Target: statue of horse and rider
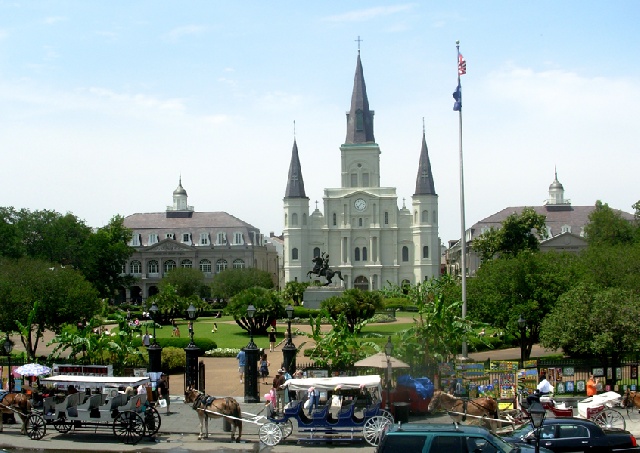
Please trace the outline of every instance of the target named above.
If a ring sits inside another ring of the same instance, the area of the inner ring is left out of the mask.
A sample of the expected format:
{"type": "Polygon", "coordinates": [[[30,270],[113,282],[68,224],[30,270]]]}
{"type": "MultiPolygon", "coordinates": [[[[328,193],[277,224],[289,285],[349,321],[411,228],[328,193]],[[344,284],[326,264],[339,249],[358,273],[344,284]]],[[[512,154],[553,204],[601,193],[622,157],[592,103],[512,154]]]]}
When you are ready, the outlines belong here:
{"type": "Polygon", "coordinates": [[[341,271],[337,270],[335,271],[329,268],[329,255],[322,252],[321,256],[317,256],[312,259],[314,266],[312,270],[307,273],[307,277],[313,274],[325,277],[327,281],[323,286],[327,286],[332,283],[332,278],[336,275],[341,279],[339,280],[344,280],[341,274],[341,271]]]}

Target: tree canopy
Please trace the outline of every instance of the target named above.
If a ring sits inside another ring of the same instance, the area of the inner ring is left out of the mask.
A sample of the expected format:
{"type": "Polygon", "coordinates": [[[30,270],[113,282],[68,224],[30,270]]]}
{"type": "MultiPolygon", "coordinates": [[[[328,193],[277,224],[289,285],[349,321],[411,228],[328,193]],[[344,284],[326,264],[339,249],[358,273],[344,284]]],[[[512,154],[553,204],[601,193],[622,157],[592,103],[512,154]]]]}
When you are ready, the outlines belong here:
{"type": "Polygon", "coordinates": [[[492,228],[479,236],[472,242],[472,247],[479,255],[483,262],[492,259],[497,255],[504,256],[515,256],[524,251],[537,251],[541,240],[547,238],[547,232],[545,224],[546,218],[544,215],[537,214],[533,208],[527,207],[519,214],[515,212],[509,216],[502,222],[502,226],[498,229],[492,228]]]}
{"type": "Polygon", "coordinates": [[[285,316],[284,304],[279,294],[273,290],[260,287],[253,287],[244,290],[234,296],[228,304],[226,309],[240,327],[248,331],[252,329],[254,334],[261,335],[266,334],[268,328],[276,320],[281,317],[285,316]],[[252,320],[247,317],[247,309],[249,305],[253,305],[256,311],[252,320]]]}
{"type": "Polygon", "coordinates": [[[354,288],[345,290],[341,296],[335,296],[325,300],[321,304],[321,309],[325,310],[335,321],[340,315],[344,315],[346,320],[347,325],[350,331],[354,332],[356,325],[365,320],[369,319],[374,315],[376,310],[382,307],[382,297],[380,293],[374,292],[364,291],[354,288]]]}
{"type": "Polygon", "coordinates": [[[585,227],[586,238],[589,246],[614,246],[633,243],[636,237],[635,232],[636,227],[632,223],[621,216],[621,213],[612,209],[607,204],[597,200],[595,210],[590,213],[589,218],[589,222],[585,227]]]}
{"type": "Polygon", "coordinates": [[[172,289],[176,292],[178,296],[188,298],[194,296],[199,297],[204,283],[204,274],[199,269],[179,267],[170,271],[164,276],[159,285],[160,289],[167,285],[171,285],[172,289]]]}
{"type": "Polygon", "coordinates": [[[227,269],[216,275],[211,285],[211,293],[212,297],[229,299],[247,288],[258,287],[269,289],[274,288],[274,283],[271,276],[268,272],[252,268],[244,268],[240,269],[227,269]]]}

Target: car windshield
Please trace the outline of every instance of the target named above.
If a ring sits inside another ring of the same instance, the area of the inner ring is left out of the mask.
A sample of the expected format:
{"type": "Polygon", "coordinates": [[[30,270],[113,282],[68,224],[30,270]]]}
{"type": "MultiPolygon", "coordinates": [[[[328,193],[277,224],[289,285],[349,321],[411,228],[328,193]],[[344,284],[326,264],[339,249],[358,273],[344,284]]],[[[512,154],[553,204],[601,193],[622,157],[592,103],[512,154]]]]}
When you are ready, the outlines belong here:
{"type": "Polygon", "coordinates": [[[500,437],[489,434],[487,438],[489,440],[495,445],[497,446],[499,451],[507,453],[517,450],[515,446],[505,441],[501,438],[500,437]]]}
{"type": "Polygon", "coordinates": [[[532,431],[532,427],[529,423],[524,425],[516,430],[511,434],[504,436],[522,438],[520,437],[526,436],[532,431]]]}

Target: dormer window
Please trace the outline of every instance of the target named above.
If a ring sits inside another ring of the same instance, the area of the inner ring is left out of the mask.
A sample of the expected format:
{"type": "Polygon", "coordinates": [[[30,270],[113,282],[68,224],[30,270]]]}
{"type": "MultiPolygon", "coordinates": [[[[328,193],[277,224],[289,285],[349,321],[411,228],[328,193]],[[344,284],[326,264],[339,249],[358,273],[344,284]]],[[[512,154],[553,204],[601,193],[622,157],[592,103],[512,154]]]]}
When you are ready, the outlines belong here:
{"type": "Polygon", "coordinates": [[[133,234],[132,237],[131,242],[131,246],[140,246],[141,244],[141,235],[139,234],[133,234]]]}
{"type": "Polygon", "coordinates": [[[200,236],[200,245],[209,245],[209,237],[208,233],[201,233],[200,236]]]}
{"type": "Polygon", "coordinates": [[[243,235],[241,232],[237,232],[235,233],[234,234],[234,244],[238,245],[242,245],[244,243],[243,239],[243,235]]]}
{"type": "Polygon", "coordinates": [[[226,233],[222,232],[218,232],[216,236],[216,245],[222,245],[226,244],[226,233]]]}
{"type": "Polygon", "coordinates": [[[150,245],[158,243],[159,241],[158,235],[155,233],[150,233],[148,237],[148,245],[150,245]]]}
{"type": "Polygon", "coordinates": [[[571,226],[566,224],[562,226],[562,233],[571,233],[571,226]]]}
{"type": "Polygon", "coordinates": [[[188,233],[183,233],[182,236],[182,242],[185,243],[190,243],[191,241],[191,235],[188,233]]]}
{"type": "Polygon", "coordinates": [[[166,239],[170,239],[175,240],[175,234],[173,233],[166,233],[166,239]]]}

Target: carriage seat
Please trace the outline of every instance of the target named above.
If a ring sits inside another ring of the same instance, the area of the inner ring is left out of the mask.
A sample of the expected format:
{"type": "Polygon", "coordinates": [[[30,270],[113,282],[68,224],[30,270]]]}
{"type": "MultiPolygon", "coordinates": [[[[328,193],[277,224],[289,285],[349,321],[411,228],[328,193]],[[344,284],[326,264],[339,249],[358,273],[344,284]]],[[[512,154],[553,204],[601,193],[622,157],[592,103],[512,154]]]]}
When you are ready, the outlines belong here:
{"type": "Polygon", "coordinates": [[[110,418],[113,411],[126,402],[127,395],[121,394],[117,394],[116,396],[110,399],[102,405],[98,407],[98,413],[100,417],[110,418]]]}
{"type": "Polygon", "coordinates": [[[60,418],[69,416],[73,417],[77,416],[76,407],[77,409],[80,393],[74,393],[66,396],[63,402],[55,404],[55,414],[57,414],[57,418],[60,418]]]}
{"type": "Polygon", "coordinates": [[[56,411],[55,412],[56,406],[55,399],[54,395],[49,397],[45,397],[43,400],[43,412],[45,416],[55,415],[56,411]]]}
{"type": "Polygon", "coordinates": [[[326,419],[329,412],[330,407],[331,407],[329,403],[327,403],[321,408],[313,409],[309,417],[310,418],[314,420],[322,420],[326,419]]]}
{"type": "Polygon", "coordinates": [[[302,406],[302,400],[292,400],[285,406],[284,410],[284,414],[287,415],[295,416],[298,412],[302,406]]]}
{"type": "Polygon", "coordinates": [[[87,418],[92,417],[97,418],[101,415],[97,411],[102,401],[102,395],[98,394],[96,395],[92,395],[81,405],[77,406],[77,416],[80,418],[87,418]]]}
{"type": "Polygon", "coordinates": [[[132,411],[140,412],[141,408],[146,402],[146,395],[143,394],[139,395],[134,395],[130,397],[126,404],[122,405],[117,408],[119,412],[132,411]]]}

